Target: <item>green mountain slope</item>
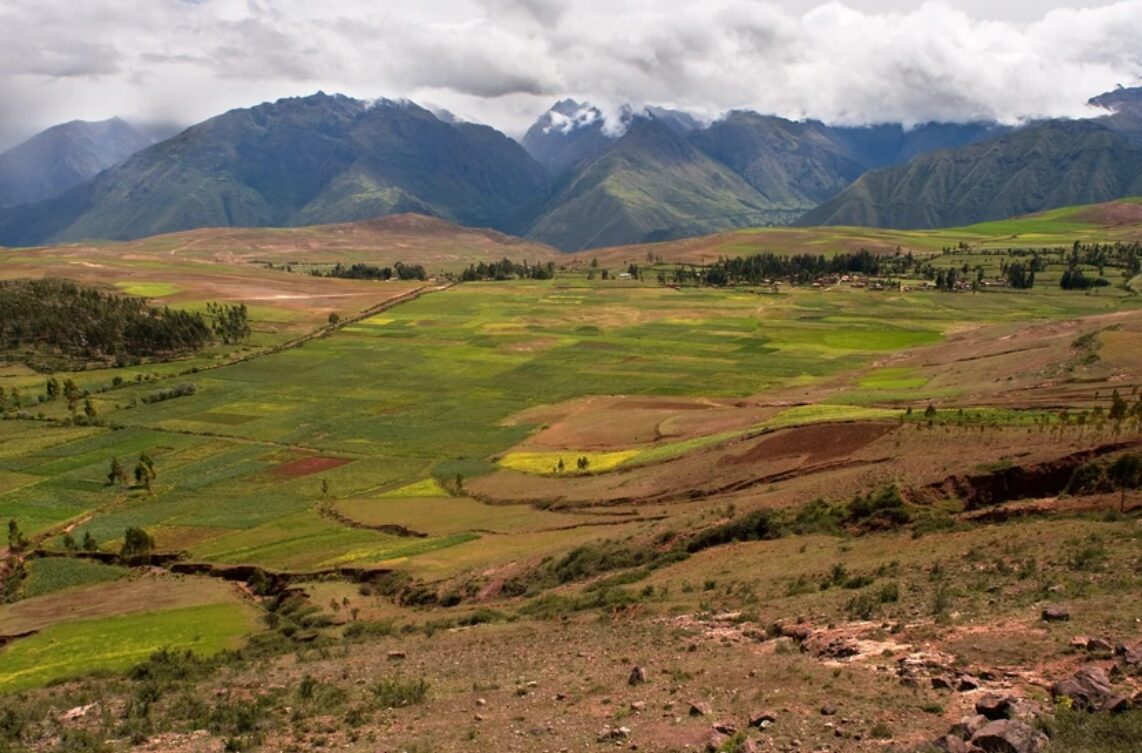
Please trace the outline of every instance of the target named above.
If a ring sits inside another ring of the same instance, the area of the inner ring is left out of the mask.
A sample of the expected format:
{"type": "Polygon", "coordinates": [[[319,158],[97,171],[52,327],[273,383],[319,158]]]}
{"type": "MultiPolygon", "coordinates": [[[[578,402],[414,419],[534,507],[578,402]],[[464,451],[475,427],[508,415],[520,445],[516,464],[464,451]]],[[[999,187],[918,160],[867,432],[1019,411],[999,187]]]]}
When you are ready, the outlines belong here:
{"type": "Polygon", "coordinates": [[[355,220],[414,210],[467,225],[504,227],[520,206],[545,189],[546,174],[517,143],[487,127],[445,123],[415,104],[383,101],[374,104],[320,93],[309,97],[288,99],[223,114],[143,151],[56,199],[0,213],[0,244],[21,245],[88,238],[131,239],[166,232],[209,226],[281,226],[355,220]]]}
{"type": "Polygon", "coordinates": [[[839,195],[797,220],[799,225],[860,225],[876,227],[927,228],[954,226],[1021,215],[1054,207],[1101,202],[1142,193],[1142,148],[1121,133],[1096,121],[1051,121],[1032,125],[987,141],[960,148],[923,154],[900,166],[867,172],[839,195]]]}
{"type": "Polygon", "coordinates": [[[702,153],[667,126],[655,119],[635,118],[626,134],[596,158],[583,162],[561,181],[531,226],[528,236],[567,251],[696,235],[737,227],[791,219],[789,210],[766,199],[730,169],[702,153]]]}

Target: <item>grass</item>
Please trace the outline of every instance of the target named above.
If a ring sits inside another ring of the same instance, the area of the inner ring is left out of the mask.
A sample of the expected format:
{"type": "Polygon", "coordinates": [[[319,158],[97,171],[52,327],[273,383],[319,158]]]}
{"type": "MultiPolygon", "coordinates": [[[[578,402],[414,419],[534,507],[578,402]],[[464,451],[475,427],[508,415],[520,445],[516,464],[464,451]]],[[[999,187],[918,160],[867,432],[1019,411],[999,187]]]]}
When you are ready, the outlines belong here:
{"type": "Polygon", "coordinates": [[[98,671],[123,671],[163,647],[178,650],[188,649],[207,657],[228,648],[235,648],[252,627],[252,609],[243,605],[226,603],[56,624],[35,635],[15,642],[0,652],[0,692],[12,692],[98,671]]]}
{"type": "Polygon", "coordinates": [[[581,472],[576,465],[579,458],[586,458],[588,462],[585,472],[604,472],[616,468],[639,455],[639,450],[625,450],[627,451],[609,452],[553,451],[545,452],[514,452],[505,454],[499,464],[505,469],[534,474],[571,473],[581,472]],[[565,469],[560,470],[558,466],[562,461],[565,469]]]}
{"type": "Polygon", "coordinates": [[[28,577],[24,584],[23,594],[28,599],[66,589],[117,580],[128,575],[126,570],[87,560],[55,557],[33,560],[28,567],[28,577]]]}

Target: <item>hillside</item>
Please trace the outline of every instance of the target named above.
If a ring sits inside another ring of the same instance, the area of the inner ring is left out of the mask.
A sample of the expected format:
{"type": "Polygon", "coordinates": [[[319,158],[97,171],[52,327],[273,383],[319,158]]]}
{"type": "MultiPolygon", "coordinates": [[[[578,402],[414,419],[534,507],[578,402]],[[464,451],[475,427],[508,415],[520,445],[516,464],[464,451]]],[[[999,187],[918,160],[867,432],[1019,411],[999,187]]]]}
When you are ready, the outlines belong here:
{"type": "Polygon", "coordinates": [[[57,196],[123,160],[153,142],[119,117],[99,122],[74,121],[55,126],[0,154],[0,208],[39,201],[57,196]]]}
{"type": "Polygon", "coordinates": [[[834,198],[797,220],[799,225],[857,225],[905,228],[936,228],[994,220],[1067,205],[1101,202],[1142,193],[1142,148],[1105,124],[1089,121],[1048,121],[965,147],[923,154],[904,165],[868,172],[834,198]]]}
{"type": "Polygon", "coordinates": [[[504,227],[525,201],[544,189],[544,172],[515,142],[485,127],[448,124],[413,104],[382,101],[371,105],[361,101],[319,93],[309,97],[282,100],[220,115],[150,148],[54,200],[0,214],[0,244],[23,245],[91,238],[128,239],[203,226],[280,226],[346,221],[409,211],[440,216],[466,225],[504,227]]]}
{"type": "Polygon", "coordinates": [[[787,219],[788,210],[766,199],[734,172],[697,150],[663,122],[642,117],[634,121],[625,135],[595,159],[583,162],[562,179],[526,235],[565,250],[573,250],[640,241],[663,240],[712,232],[733,227],[787,219]]]}

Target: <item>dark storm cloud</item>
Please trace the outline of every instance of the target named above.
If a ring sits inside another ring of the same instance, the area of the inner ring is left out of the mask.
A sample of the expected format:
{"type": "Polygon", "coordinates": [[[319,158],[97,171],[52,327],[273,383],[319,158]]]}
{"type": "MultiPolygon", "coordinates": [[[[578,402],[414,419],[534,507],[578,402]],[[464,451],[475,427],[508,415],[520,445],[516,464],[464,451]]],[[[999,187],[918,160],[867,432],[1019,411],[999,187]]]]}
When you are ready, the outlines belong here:
{"type": "Polygon", "coordinates": [[[1058,7],[1066,2],[929,2],[919,6],[899,0],[849,0],[842,2],[735,0],[577,0],[425,0],[407,7],[361,0],[319,4],[300,0],[6,0],[0,8],[0,147],[45,125],[76,117],[101,118],[116,114],[192,122],[232,107],[324,89],[366,98],[385,97],[421,100],[517,133],[557,96],[595,100],[606,113],[625,104],[678,106],[712,118],[732,107],[846,123],[994,118],[1008,123],[1032,117],[1087,115],[1084,100],[1119,83],[1134,84],[1142,72],[1142,0],[1126,0],[1085,8],[1058,7]]]}

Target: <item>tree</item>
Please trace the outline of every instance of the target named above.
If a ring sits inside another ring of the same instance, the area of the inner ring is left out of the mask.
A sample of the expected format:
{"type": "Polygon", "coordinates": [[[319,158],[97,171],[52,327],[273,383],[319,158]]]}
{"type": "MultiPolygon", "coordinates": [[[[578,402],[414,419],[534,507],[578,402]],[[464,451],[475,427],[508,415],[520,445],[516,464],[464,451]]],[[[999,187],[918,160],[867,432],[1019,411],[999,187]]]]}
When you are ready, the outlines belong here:
{"type": "Polygon", "coordinates": [[[91,399],[87,398],[84,404],[84,413],[87,418],[95,418],[97,415],[97,411],[91,399]]]}
{"type": "Polygon", "coordinates": [[[141,557],[150,555],[155,546],[153,538],[142,527],[130,527],[125,530],[123,546],[120,554],[124,557],[141,557]]]}
{"type": "Polygon", "coordinates": [[[148,492],[152,491],[152,485],[154,478],[154,473],[152,468],[140,458],[134,470],[134,474],[136,485],[144,487],[148,492]]]}
{"type": "Polygon", "coordinates": [[[94,552],[98,551],[98,545],[90,531],[86,531],[82,541],[82,549],[86,552],[94,552]]]}
{"type": "Polygon", "coordinates": [[[1126,418],[1129,406],[1125,399],[1122,398],[1117,388],[1115,388],[1112,393],[1111,404],[1108,414],[1108,418],[1112,421],[1117,422],[1121,421],[1126,418]]]}
{"type": "Polygon", "coordinates": [[[929,403],[926,409],[924,414],[925,418],[930,419],[934,418],[937,414],[937,410],[933,404],[929,403]]]}
{"type": "Polygon", "coordinates": [[[1120,511],[1125,512],[1125,503],[1127,490],[1138,486],[1142,475],[1142,456],[1131,454],[1119,456],[1107,469],[1107,475],[1121,493],[1120,504],[1120,511]]]}
{"type": "Polygon", "coordinates": [[[330,312],[328,319],[328,324],[333,325],[337,325],[340,321],[340,316],[335,312],[330,312]]]}
{"type": "Polygon", "coordinates": [[[127,473],[117,457],[111,460],[109,471],[107,477],[107,485],[110,486],[117,484],[126,485],[128,481],[127,473]]]}
{"type": "Polygon", "coordinates": [[[46,393],[49,400],[55,400],[60,395],[60,384],[57,378],[53,376],[47,380],[46,389],[46,393]]]}
{"type": "Polygon", "coordinates": [[[69,378],[64,381],[63,388],[63,394],[68,402],[68,409],[74,414],[79,400],[83,395],[77,384],[69,378]]]}
{"type": "Polygon", "coordinates": [[[28,542],[22,534],[16,521],[13,518],[8,525],[8,547],[10,555],[22,552],[26,547],[28,542]]]}
{"type": "Polygon", "coordinates": [[[62,536],[62,543],[66,551],[70,554],[75,554],[78,549],[78,545],[73,535],[69,531],[62,536]]]}

